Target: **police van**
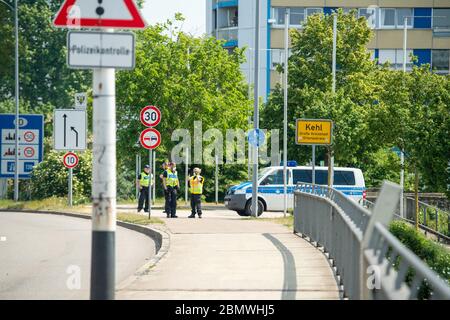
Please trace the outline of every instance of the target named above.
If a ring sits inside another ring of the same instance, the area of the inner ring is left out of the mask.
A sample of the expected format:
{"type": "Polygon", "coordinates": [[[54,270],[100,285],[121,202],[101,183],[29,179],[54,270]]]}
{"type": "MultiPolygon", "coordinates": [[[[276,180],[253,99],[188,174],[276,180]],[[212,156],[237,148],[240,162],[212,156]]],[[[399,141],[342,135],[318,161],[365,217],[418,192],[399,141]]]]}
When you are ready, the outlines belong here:
{"type": "MultiPolygon", "coordinates": [[[[260,215],[265,211],[282,211],[284,208],[284,199],[283,192],[284,188],[283,175],[283,166],[270,166],[262,169],[259,174],[258,181],[258,215],[260,215]]],[[[358,202],[365,197],[366,193],[365,183],[362,171],[360,169],[352,168],[334,167],[334,183],[333,188],[337,189],[353,200],[358,202]]],[[[229,209],[235,211],[240,215],[245,216],[251,215],[252,182],[248,181],[229,188],[225,197],[225,206],[229,209]]],[[[312,166],[297,166],[296,161],[288,161],[287,166],[287,191],[288,195],[287,208],[293,210],[293,196],[294,190],[297,184],[312,184],[312,166]]],[[[328,167],[315,166],[315,184],[320,185],[327,185],[328,181],[328,167]]]]}

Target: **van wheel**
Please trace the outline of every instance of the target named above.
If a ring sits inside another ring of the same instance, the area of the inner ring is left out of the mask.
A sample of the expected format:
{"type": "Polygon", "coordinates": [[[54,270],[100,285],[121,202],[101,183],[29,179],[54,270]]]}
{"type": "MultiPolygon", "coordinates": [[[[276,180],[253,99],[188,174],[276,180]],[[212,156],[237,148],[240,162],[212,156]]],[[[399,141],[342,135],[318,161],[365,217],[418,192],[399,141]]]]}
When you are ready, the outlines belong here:
{"type": "MultiPolygon", "coordinates": [[[[249,199],[246,204],[245,208],[245,212],[247,216],[252,216],[252,199],[249,199]]],[[[261,200],[258,199],[258,216],[262,216],[260,215],[262,214],[264,209],[264,205],[261,200]]]]}
{"type": "Polygon", "coordinates": [[[236,213],[237,211],[238,215],[243,216],[248,216],[245,210],[237,210],[236,213]]]}

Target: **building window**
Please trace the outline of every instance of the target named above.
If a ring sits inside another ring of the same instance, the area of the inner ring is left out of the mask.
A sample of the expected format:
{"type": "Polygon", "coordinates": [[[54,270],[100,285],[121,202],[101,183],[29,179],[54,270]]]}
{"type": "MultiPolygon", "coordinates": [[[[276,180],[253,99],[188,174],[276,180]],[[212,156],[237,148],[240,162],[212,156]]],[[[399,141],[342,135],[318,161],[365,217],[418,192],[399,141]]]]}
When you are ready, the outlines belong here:
{"type": "Polygon", "coordinates": [[[413,8],[398,8],[400,9],[392,8],[381,8],[380,13],[380,27],[388,29],[400,28],[404,28],[404,19],[407,18],[407,26],[411,28],[413,25],[412,21],[413,21],[413,8]]]}
{"type": "Polygon", "coordinates": [[[450,72],[450,50],[432,50],[432,68],[436,73],[440,73],[447,74],[450,72]]]}
{"type": "Polygon", "coordinates": [[[303,23],[305,19],[305,9],[303,8],[291,8],[290,11],[290,25],[292,25],[301,26],[303,23]]]}
{"type": "MultiPolygon", "coordinates": [[[[293,8],[288,8],[290,21],[290,26],[297,27],[301,27],[304,23],[308,17],[314,14],[323,12],[323,8],[313,8],[291,7],[293,8]]],[[[274,7],[273,10],[273,16],[276,22],[275,24],[279,27],[284,26],[285,22],[285,13],[286,7],[274,7]]]]}
{"type": "MultiPolygon", "coordinates": [[[[270,69],[272,70],[276,70],[277,66],[278,65],[282,65],[284,62],[284,49],[271,49],[271,62],[270,69]]],[[[292,55],[292,51],[290,48],[288,51],[289,57],[292,55]]]]}
{"type": "Polygon", "coordinates": [[[404,8],[400,9],[397,9],[397,27],[400,28],[400,27],[403,28],[404,27],[405,19],[407,19],[407,27],[412,27],[413,25],[413,9],[411,8],[404,8]]]}
{"type": "Polygon", "coordinates": [[[274,8],[274,19],[276,20],[276,24],[279,25],[284,25],[285,23],[285,12],[286,8],[280,7],[276,7],[278,8],[274,8]]]}
{"type": "Polygon", "coordinates": [[[389,8],[382,8],[381,11],[381,20],[380,24],[382,28],[395,28],[396,23],[395,22],[395,9],[389,8]]]}
{"type": "MultiPolygon", "coordinates": [[[[403,68],[403,50],[401,49],[380,49],[379,52],[379,64],[383,64],[387,62],[389,63],[391,68],[395,70],[402,70],[403,68]]],[[[413,53],[413,50],[407,50],[407,65],[406,63],[407,70],[412,70],[413,64],[411,57],[413,53]]]]}
{"type": "Polygon", "coordinates": [[[450,30],[450,9],[433,9],[433,28],[435,29],[450,30]]]}
{"type": "Polygon", "coordinates": [[[359,9],[358,10],[358,16],[361,17],[365,17],[367,21],[370,28],[374,29],[376,25],[376,9],[374,8],[361,8],[359,9]]]}

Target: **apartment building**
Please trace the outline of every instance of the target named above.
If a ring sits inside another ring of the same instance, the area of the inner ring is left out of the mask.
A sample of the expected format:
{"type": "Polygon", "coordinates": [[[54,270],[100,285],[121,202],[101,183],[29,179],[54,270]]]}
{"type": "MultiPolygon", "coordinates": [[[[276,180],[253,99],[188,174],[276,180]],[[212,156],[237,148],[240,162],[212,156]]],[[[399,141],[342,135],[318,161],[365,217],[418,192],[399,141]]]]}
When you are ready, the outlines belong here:
{"type": "MultiPolygon", "coordinates": [[[[267,97],[271,90],[281,79],[280,75],[275,69],[276,64],[283,60],[284,37],[283,36],[285,12],[288,8],[290,20],[290,28],[301,29],[308,16],[318,13],[332,14],[337,8],[341,8],[345,11],[356,10],[358,16],[366,18],[369,25],[374,31],[374,36],[368,45],[368,49],[379,63],[390,62],[395,69],[401,69],[403,60],[403,32],[405,20],[408,29],[407,54],[413,53],[418,59],[417,64],[430,64],[434,71],[441,74],[450,74],[450,0],[260,0],[260,79],[259,92],[262,97],[267,97]]],[[[255,0],[207,0],[206,11],[206,19],[207,33],[226,41],[224,47],[231,50],[237,47],[247,47],[247,62],[240,67],[249,82],[253,83],[255,8],[255,0]]],[[[408,61],[407,68],[412,68],[412,62],[408,61]]]]}

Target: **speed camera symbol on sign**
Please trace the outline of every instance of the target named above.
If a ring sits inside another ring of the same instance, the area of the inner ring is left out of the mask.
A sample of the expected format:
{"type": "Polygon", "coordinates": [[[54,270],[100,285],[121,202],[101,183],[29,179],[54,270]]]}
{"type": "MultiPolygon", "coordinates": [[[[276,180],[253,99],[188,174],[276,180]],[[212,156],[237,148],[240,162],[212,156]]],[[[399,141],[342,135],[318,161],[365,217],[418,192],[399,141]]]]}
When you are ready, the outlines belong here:
{"type": "Polygon", "coordinates": [[[161,113],[159,109],[157,107],[153,106],[145,106],[141,111],[140,115],[140,119],[142,124],[148,127],[154,127],[158,125],[160,123],[161,119],[161,113]]]}

